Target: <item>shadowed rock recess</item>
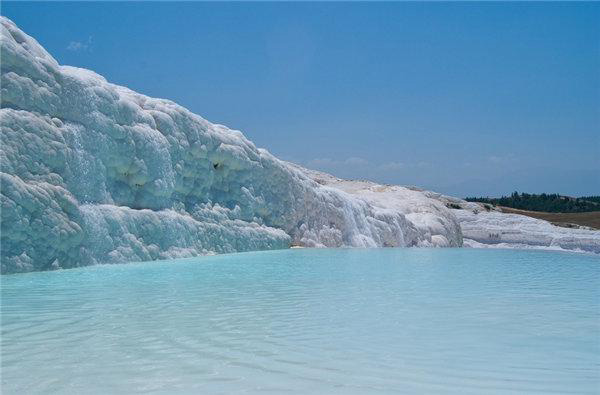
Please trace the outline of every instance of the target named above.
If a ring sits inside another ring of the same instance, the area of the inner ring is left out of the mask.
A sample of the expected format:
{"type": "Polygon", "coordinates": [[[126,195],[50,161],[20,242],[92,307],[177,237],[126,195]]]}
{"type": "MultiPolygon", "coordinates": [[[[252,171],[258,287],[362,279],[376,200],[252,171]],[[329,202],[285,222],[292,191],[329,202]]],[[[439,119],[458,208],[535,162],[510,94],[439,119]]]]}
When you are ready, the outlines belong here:
{"type": "Polygon", "coordinates": [[[1,18],[1,117],[2,141],[1,174],[2,224],[1,272],[6,273],[65,268],[101,263],[122,263],[240,251],[287,248],[292,245],[337,247],[426,246],[462,246],[462,234],[456,217],[435,194],[412,189],[361,182],[339,185],[342,181],[277,159],[266,151],[257,148],[239,132],[211,123],[168,100],[151,98],[110,83],[92,71],[60,65],[35,40],[24,33],[10,20],[1,18]]]}

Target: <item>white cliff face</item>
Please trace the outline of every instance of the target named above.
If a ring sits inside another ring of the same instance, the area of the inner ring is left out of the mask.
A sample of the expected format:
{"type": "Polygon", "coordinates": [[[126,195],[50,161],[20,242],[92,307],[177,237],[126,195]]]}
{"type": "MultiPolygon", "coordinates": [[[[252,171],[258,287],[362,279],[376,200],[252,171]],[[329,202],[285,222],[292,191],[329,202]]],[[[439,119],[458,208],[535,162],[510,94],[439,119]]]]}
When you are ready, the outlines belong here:
{"type": "Polygon", "coordinates": [[[278,160],[266,151],[257,148],[239,132],[211,123],[170,101],[151,98],[112,84],[91,71],[59,65],[35,40],[21,31],[8,19],[2,17],[1,46],[2,78],[0,125],[2,129],[1,196],[2,204],[1,273],[72,267],[91,264],[139,261],[249,250],[286,248],[291,245],[336,247],[341,246],[371,247],[384,246],[461,246],[463,238],[456,217],[441,202],[419,191],[364,182],[346,182],[278,160]]]}
{"type": "Polygon", "coordinates": [[[546,221],[517,214],[502,213],[498,211],[472,210],[456,210],[455,214],[459,219],[465,240],[465,246],[480,248],[526,248],[565,250],[583,252],[600,253],[600,231],[589,229],[574,229],[555,226],[546,221]]]}
{"type": "Polygon", "coordinates": [[[507,248],[559,250],[600,254],[600,231],[589,228],[567,228],[554,225],[547,221],[517,214],[505,213],[489,205],[471,202],[430,192],[424,191],[427,196],[438,199],[448,207],[453,208],[452,212],[459,221],[464,239],[464,246],[476,248],[507,248]]]}
{"type": "Polygon", "coordinates": [[[99,263],[121,263],[240,251],[286,248],[294,245],[313,247],[459,246],[463,244],[474,247],[552,248],[600,253],[600,231],[558,228],[544,221],[513,214],[482,210],[481,206],[421,189],[377,184],[366,181],[347,181],[285,162],[256,147],[239,132],[209,122],[170,101],[151,98],[113,84],[89,70],[59,65],[36,41],[18,29],[10,20],[1,17],[1,185],[1,273],[66,268],[99,263]]]}
{"type": "MultiPolygon", "coordinates": [[[[406,229],[404,233],[404,245],[411,246],[424,246],[441,247],[458,246],[462,245],[462,237],[461,230],[452,211],[447,208],[445,202],[439,201],[436,197],[441,195],[427,191],[394,185],[381,185],[369,181],[343,180],[322,172],[305,169],[302,169],[307,175],[321,185],[341,190],[356,199],[366,202],[379,217],[388,217],[390,222],[397,221],[403,222],[402,227],[406,229]],[[398,213],[403,213],[404,218],[393,218],[398,213]]],[[[397,246],[392,240],[384,240],[378,245],[389,246],[397,246]]]]}

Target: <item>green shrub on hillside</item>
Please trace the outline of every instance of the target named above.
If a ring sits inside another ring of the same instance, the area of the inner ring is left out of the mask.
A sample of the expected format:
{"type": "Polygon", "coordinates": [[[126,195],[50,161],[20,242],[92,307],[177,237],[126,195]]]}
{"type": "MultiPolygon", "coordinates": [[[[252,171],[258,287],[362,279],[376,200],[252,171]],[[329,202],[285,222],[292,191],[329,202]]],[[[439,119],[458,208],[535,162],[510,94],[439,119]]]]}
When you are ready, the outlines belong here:
{"type": "Polygon", "coordinates": [[[472,202],[479,202],[525,210],[547,212],[573,213],[578,212],[600,211],[600,196],[594,196],[575,198],[554,194],[532,194],[515,192],[509,196],[504,196],[500,198],[478,197],[467,197],[465,200],[472,202]]]}

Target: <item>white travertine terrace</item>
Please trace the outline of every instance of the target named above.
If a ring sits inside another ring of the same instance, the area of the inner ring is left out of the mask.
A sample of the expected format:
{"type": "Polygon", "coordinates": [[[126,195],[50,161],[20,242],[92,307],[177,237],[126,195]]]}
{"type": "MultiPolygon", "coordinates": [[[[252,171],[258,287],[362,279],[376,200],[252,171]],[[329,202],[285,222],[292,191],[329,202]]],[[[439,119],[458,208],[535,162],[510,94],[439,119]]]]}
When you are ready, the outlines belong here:
{"type": "MultiPolygon", "coordinates": [[[[2,220],[1,239],[1,272],[6,273],[65,268],[101,263],[120,263],[252,250],[286,248],[294,245],[311,247],[462,246],[465,228],[474,246],[486,240],[473,236],[493,227],[489,222],[472,220],[468,210],[449,210],[448,198],[432,192],[360,181],[346,181],[279,160],[265,150],[257,148],[238,131],[211,123],[169,100],[151,98],[110,83],[93,71],[61,65],[34,40],[6,18],[1,17],[1,98],[0,125],[2,130],[1,183],[2,220]]],[[[599,252],[600,232],[589,231],[583,243],[560,243],[561,247],[599,252]]]]}
{"type": "Polygon", "coordinates": [[[100,263],[138,261],[260,249],[286,248],[291,245],[336,247],[341,246],[371,247],[384,246],[461,246],[462,238],[456,218],[443,204],[420,193],[413,193],[420,206],[416,211],[404,205],[375,204],[373,199],[317,183],[303,169],[279,160],[264,150],[257,148],[239,132],[209,122],[171,101],[151,98],[107,82],[104,78],[88,70],[59,65],[35,40],[24,33],[10,20],[2,18],[1,52],[2,58],[2,273],[63,268],[100,263]]]}

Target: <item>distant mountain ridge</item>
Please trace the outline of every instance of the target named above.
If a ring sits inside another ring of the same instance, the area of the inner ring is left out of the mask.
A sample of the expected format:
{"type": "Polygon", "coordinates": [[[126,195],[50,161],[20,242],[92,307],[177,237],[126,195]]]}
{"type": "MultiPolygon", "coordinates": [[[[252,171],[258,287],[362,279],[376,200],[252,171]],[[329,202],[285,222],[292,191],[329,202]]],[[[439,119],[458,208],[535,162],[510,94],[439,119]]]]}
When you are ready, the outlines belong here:
{"type": "Polygon", "coordinates": [[[481,197],[467,197],[465,200],[472,202],[488,203],[493,205],[507,207],[524,210],[544,212],[561,213],[576,213],[583,212],[600,211],[600,196],[572,197],[555,194],[534,194],[514,192],[509,196],[503,196],[499,198],[481,197]]]}

